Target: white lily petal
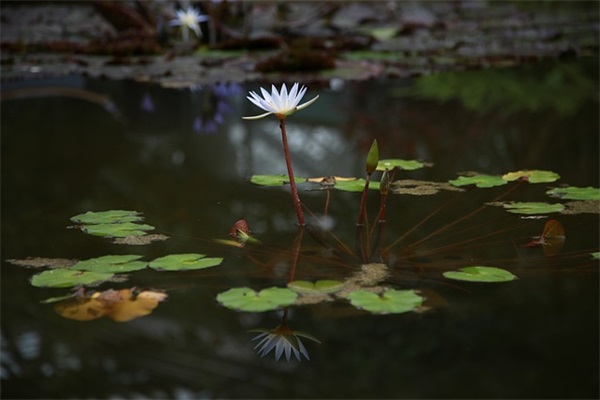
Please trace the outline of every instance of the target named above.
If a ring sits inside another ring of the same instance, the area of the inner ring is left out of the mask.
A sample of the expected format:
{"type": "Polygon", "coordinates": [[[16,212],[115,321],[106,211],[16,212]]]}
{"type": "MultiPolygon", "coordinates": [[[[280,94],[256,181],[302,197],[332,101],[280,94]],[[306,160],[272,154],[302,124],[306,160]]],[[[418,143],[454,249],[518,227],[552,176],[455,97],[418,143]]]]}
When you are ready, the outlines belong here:
{"type": "Polygon", "coordinates": [[[263,114],[255,116],[248,116],[242,117],[242,119],[249,120],[256,120],[261,119],[269,115],[273,114],[273,112],[268,112],[263,114]]]}
{"type": "Polygon", "coordinates": [[[296,106],[301,99],[301,96],[298,96],[298,88],[299,84],[296,82],[292,87],[292,88],[289,94],[289,97],[292,101],[291,105],[294,107],[296,106]]]}
{"type": "Polygon", "coordinates": [[[297,106],[296,109],[298,111],[303,109],[309,106],[316,101],[319,97],[319,95],[316,96],[316,97],[306,102],[301,105],[297,106]]]}

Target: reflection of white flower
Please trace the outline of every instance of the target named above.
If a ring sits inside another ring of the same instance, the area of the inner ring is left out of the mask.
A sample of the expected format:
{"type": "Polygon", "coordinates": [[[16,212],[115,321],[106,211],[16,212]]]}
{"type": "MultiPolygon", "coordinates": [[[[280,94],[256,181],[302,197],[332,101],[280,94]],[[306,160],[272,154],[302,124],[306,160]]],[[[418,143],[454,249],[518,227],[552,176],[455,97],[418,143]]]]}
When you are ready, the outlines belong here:
{"type": "Polygon", "coordinates": [[[187,41],[189,37],[189,33],[188,30],[193,30],[198,38],[201,36],[201,33],[199,24],[208,20],[209,18],[205,15],[201,14],[198,10],[192,7],[188,7],[186,11],[180,10],[176,11],[176,15],[175,19],[171,20],[169,23],[170,26],[182,26],[182,36],[185,41],[187,41]]]}
{"type": "Polygon", "coordinates": [[[279,92],[273,84],[271,94],[264,89],[260,88],[263,97],[260,97],[256,92],[251,92],[247,97],[252,103],[268,112],[257,116],[247,117],[243,117],[243,119],[259,119],[267,116],[273,114],[280,120],[284,119],[295,112],[306,108],[318,99],[318,95],[311,100],[300,105],[298,104],[306,92],[307,88],[303,86],[299,89],[299,85],[296,81],[288,94],[285,83],[282,87],[279,92]]]}
{"type": "Polygon", "coordinates": [[[297,331],[292,331],[285,323],[272,330],[262,329],[255,329],[250,332],[262,332],[251,340],[260,340],[254,349],[258,349],[258,354],[262,357],[268,354],[271,350],[275,349],[275,358],[277,362],[283,353],[288,361],[290,361],[292,352],[299,362],[302,354],[308,360],[310,360],[308,353],[300,338],[303,337],[319,343],[321,343],[318,339],[308,333],[297,331]]]}

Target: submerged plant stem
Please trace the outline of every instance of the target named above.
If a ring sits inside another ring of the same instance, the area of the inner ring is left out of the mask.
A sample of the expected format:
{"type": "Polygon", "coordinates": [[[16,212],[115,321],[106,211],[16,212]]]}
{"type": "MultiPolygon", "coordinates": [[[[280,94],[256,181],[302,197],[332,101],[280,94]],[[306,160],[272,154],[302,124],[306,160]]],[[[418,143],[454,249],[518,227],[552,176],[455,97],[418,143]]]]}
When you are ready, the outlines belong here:
{"type": "Polygon", "coordinates": [[[285,119],[280,119],[280,126],[285,157],[291,188],[293,201],[297,216],[298,223],[301,227],[306,225],[303,213],[302,208],[295,181],[289,150],[285,125],[285,119]]]}

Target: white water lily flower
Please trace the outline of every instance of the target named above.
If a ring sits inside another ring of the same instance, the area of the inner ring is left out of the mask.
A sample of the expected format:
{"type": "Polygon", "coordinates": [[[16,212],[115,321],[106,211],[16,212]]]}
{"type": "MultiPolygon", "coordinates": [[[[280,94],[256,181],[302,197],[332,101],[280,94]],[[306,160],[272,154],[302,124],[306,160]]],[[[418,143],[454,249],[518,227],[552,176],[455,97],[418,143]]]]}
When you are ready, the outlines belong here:
{"type": "Polygon", "coordinates": [[[175,19],[171,20],[169,23],[170,26],[181,26],[183,39],[187,41],[189,37],[188,29],[194,31],[197,37],[201,37],[201,32],[199,24],[208,20],[208,16],[202,14],[196,9],[192,7],[188,7],[186,11],[180,10],[176,11],[176,15],[175,19]]]}
{"type": "Polygon", "coordinates": [[[303,85],[299,90],[299,85],[296,81],[288,93],[285,83],[282,87],[279,92],[273,84],[271,94],[264,89],[260,88],[263,97],[252,91],[247,97],[252,103],[266,111],[267,113],[255,116],[245,117],[241,117],[244,119],[253,120],[263,118],[273,113],[278,119],[282,120],[294,113],[307,107],[313,103],[318,99],[318,95],[311,100],[300,105],[298,104],[306,92],[307,88],[303,85]]]}

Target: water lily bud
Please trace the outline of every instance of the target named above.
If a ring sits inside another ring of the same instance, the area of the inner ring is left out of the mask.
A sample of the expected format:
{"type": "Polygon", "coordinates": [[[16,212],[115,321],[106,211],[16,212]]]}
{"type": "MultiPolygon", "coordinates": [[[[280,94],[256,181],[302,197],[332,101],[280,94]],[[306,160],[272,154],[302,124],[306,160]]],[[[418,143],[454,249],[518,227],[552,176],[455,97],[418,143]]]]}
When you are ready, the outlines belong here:
{"type": "Polygon", "coordinates": [[[368,175],[370,175],[376,170],[379,160],[379,154],[378,145],[376,140],[373,140],[373,142],[368,153],[366,161],[366,171],[368,175]]]}

